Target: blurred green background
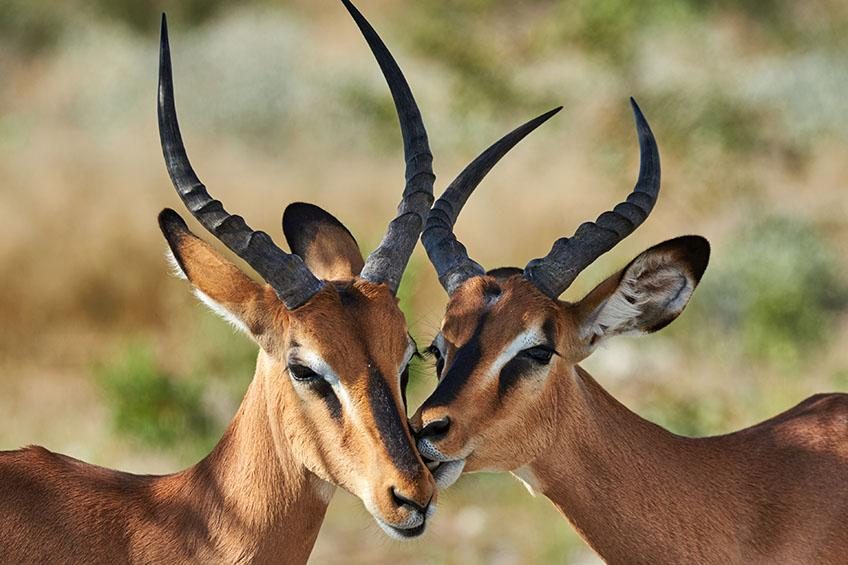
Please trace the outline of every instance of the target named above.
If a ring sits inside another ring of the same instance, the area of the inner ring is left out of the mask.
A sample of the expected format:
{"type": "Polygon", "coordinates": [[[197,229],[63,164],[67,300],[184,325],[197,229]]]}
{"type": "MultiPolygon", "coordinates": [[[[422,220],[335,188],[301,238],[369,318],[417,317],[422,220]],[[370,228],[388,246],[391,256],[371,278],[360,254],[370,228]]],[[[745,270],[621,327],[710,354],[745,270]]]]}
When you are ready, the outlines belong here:
{"type": "MultiPolygon", "coordinates": [[[[648,338],[620,339],[594,355],[585,365],[614,395],[641,414],[681,434],[717,434],[744,427],[788,408],[814,392],[848,389],[848,220],[848,65],[848,4],[841,0],[655,0],[651,1],[447,0],[410,1],[360,0],[359,5],[390,45],[414,89],[429,129],[440,189],[483,147],[519,123],[559,103],[567,109],[516,149],[486,180],[459,221],[458,232],[474,257],[487,266],[522,265],[547,251],[552,241],[622,199],[636,177],[638,152],[626,97],[635,96],[652,124],[663,157],[663,192],[650,221],[582,276],[565,298],[576,298],[648,245],[684,233],[702,233],[713,242],[713,261],[688,311],[672,327],[648,338]]],[[[369,252],[393,214],[402,186],[401,146],[390,97],[370,53],[343,8],[336,1],[66,1],[0,0],[0,416],[0,450],[35,443],[99,464],[145,473],[174,471],[195,461],[213,445],[231,417],[252,375],[257,348],[195,302],[184,283],[170,277],[155,216],[166,205],[182,210],[164,170],[155,123],[158,18],[163,9],[169,13],[180,120],[194,165],[213,193],[257,227],[279,236],[281,211],[291,200],[313,201],[339,216],[369,252]]],[[[473,475],[443,494],[428,535],[405,545],[384,538],[356,498],[337,493],[313,555],[314,563],[464,563],[593,562],[593,555],[543,498],[532,498],[508,475],[473,475]]],[[[426,345],[437,329],[445,299],[420,249],[406,274],[402,301],[414,337],[426,345]]],[[[412,378],[412,406],[434,388],[433,368],[424,364],[412,378]]]]}

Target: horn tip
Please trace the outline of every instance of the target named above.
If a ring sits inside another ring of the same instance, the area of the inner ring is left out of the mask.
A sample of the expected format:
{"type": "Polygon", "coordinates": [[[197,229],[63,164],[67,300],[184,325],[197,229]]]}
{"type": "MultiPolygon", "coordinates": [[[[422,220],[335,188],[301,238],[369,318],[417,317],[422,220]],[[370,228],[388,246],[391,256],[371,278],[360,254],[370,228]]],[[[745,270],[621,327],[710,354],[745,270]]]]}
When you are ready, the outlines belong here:
{"type": "Polygon", "coordinates": [[[634,118],[636,125],[637,133],[641,144],[642,140],[653,143],[653,134],[650,126],[646,118],[634,98],[630,96],[630,101],[634,118]]]}
{"type": "Polygon", "coordinates": [[[634,118],[640,126],[648,127],[647,120],[642,112],[640,107],[634,97],[629,98],[634,118]]]}
{"type": "Polygon", "coordinates": [[[169,41],[168,32],[167,17],[164,11],[161,18],[160,33],[160,57],[168,53],[169,51],[169,41]]]}
{"type": "Polygon", "coordinates": [[[537,120],[539,120],[540,124],[546,121],[558,113],[564,108],[560,105],[546,112],[538,117],[537,120]]]}

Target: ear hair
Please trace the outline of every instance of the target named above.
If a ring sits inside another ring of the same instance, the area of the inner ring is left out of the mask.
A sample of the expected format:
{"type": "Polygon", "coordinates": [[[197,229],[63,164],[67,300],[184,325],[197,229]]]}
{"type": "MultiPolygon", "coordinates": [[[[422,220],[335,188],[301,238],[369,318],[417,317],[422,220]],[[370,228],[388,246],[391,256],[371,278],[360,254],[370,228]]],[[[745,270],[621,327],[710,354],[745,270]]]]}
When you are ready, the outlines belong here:
{"type": "Polygon", "coordinates": [[[624,269],[603,282],[579,303],[584,317],[581,323],[581,337],[591,347],[602,337],[651,333],[663,328],[676,318],[685,308],[705,269],[709,258],[709,245],[705,239],[697,236],[685,236],[664,242],[649,249],[639,255],[624,269]]]}
{"type": "Polygon", "coordinates": [[[237,317],[198,288],[194,288],[194,293],[197,298],[213,312],[224,320],[236,330],[249,336],[253,335],[249,328],[237,317]]]}
{"type": "Polygon", "coordinates": [[[590,331],[599,337],[609,330],[614,331],[616,335],[640,335],[657,331],[669,323],[682,311],[694,290],[695,281],[690,282],[689,278],[673,264],[667,264],[667,257],[647,254],[638,256],[628,267],[623,270],[616,290],[596,311],[590,331]],[[646,321],[659,320],[655,325],[645,325],[646,321]],[[656,301],[661,292],[663,299],[656,301]]]}
{"type": "Polygon", "coordinates": [[[165,209],[159,216],[160,226],[170,247],[166,256],[176,276],[189,280],[193,287],[195,294],[203,303],[237,329],[259,340],[268,322],[268,312],[276,304],[276,295],[272,294],[269,288],[258,283],[245,274],[240,269],[220,255],[214,248],[193,234],[179,215],[172,210],[165,209]]]}
{"type": "Polygon", "coordinates": [[[602,336],[612,327],[617,327],[627,320],[636,319],[640,313],[640,297],[643,304],[646,298],[638,296],[638,292],[632,283],[635,282],[632,278],[622,277],[618,291],[614,293],[594,311],[583,328],[584,335],[580,336],[584,339],[589,338],[592,343],[602,336]]]}
{"type": "Polygon", "coordinates": [[[173,250],[169,246],[165,252],[165,258],[169,265],[171,270],[171,274],[177,278],[188,281],[188,278],[179,262],[174,254],[173,250]]]}

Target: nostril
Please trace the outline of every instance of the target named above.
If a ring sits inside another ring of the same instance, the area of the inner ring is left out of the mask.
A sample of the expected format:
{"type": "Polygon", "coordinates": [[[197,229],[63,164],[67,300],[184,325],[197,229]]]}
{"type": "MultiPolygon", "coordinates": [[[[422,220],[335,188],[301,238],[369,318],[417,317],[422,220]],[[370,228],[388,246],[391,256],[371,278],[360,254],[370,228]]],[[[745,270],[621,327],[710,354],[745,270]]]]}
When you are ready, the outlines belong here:
{"type": "Polygon", "coordinates": [[[447,415],[445,417],[432,421],[425,425],[423,429],[418,433],[419,438],[427,438],[436,439],[444,436],[449,429],[451,420],[447,415]]]}
{"type": "Polygon", "coordinates": [[[401,494],[394,487],[390,487],[390,491],[393,500],[396,506],[401,507],[405,506],[409,506],[418,511],[424,513],[426,512],[426,506],[429,505],[429,500],[427,504],[423,506],[411,499],[406,497],[401,494]]]}

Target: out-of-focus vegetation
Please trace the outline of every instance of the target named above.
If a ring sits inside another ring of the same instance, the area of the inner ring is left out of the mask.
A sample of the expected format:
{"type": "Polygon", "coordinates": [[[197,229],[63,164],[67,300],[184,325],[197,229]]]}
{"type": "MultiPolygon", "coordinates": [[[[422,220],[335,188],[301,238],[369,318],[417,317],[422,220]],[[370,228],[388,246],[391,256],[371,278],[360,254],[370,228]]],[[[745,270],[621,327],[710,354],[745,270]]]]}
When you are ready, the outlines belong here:
{"type": "Polygon", "coordinates": [[[727,346],[740,348],[737,355],[761,359],[796,370],[800,362],[828,347],[837,329],[838,315],[845,310],[848,289],[839,265],[839,257],[831,244],[814,226],[788,218],[765,218],[742,228],[732,247],[714,261],[713,276],[715,283],[705,288],[698,303],[698,323],[715,325],[717,332],[728,335],[727,346]]]}
{"type": "MultiPolygon", "coordinates": [[[[848,280],[845,250],[848,246],[848,114],[844,110],[848,79],[848,2],[613,0],[565,2],[549,0],[359,1],[360,6],[390,45],[419,99],[433,146],[441,188],[476,154],[513,126],[559,103],[567,110],[528,139],[494,170],[464,211],[457,230],[473,256],[487,266],[520,265],[546,251],[552,241],[621,199],[635,176],[637,152],[626,97],[635,95],[657,134],[663,160],[663,193],[650,221],[581,277],[566,296],[576,298],[652,243],[684,233],[703,233],[713,244],[713,261],[686,314],[654,337],[619,339],[587,361],[587,367],[613,394],[639,413],[679,433],[697,435],[729,432],[785,410],[813,392],[848,389],[848,280]]],[[[215,442],[232,416],[252,374],[256,347],[194,301],[185,283],[170,278],[155,217],[164,205],[182,210],[162,166],[154,110],[159,12],[169,13],[178,105],[191,160],[213,193],[256,226],[277,235],[284,204],[301,199],[327,207],[347,224],[368,253],[394,212],[402,184],[401,148],[391,100],[367,48],[342,7],[335,2],[83,1],[52,2],[0,0],[0,403],[0,449],[34,442],[96,463],[143,472],[165,472],[193,462],[215,442]]],[[[410,545],[387,541],[353,497],[336,495],[314,554],[315,563],[391,561],[454,563],[584,562],[592,556],[563,519],[506,475],[466,476],[442,497],[430,534],[410,545]]],[[[418,344],[428,344],[438,326],[445,298],[420,250],[406,274],[400,300],[418,344]]],[[[422,364],[413,374],[409,404],[414,407],[433,388],[432,368],[422,364]]]]}
{"type": "Polygon", "coordinates": [[[120,358],[99,368],[97,375],[114,412],[114,425],[117,432],[131,438],[136,438],[151,447],[169,449],[185,445],[210,448],[210,442],[218,438],[210,438],[211,421],[201,402],[202,383],[179,380],[159,367],[150,350],[143,345],[134,344],[129,346],[120,358]]]}

